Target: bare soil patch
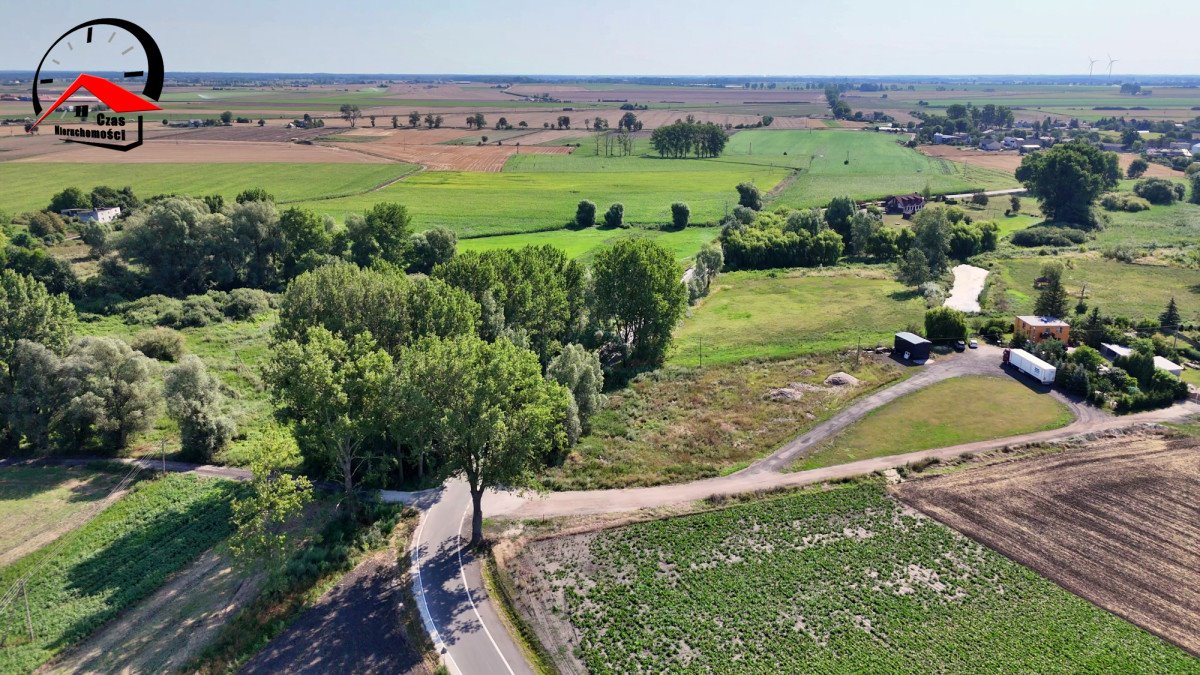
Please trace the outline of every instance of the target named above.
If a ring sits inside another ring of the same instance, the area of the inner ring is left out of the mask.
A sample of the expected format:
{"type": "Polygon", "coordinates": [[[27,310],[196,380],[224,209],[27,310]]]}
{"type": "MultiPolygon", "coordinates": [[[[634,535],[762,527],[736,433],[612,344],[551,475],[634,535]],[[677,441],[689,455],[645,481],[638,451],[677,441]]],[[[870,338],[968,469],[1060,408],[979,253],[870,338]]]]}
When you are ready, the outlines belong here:
{"type": "Polygon", "coordinates": [[[335,147],[348,149],[363,155],[385,160],[394,160],[423,165],[432,171],[499,172],[510,157],[516,153],[535,154],[570,154],[575,148],[562,146],[517,146],[513,144],[476,146],[436,145],[422,145],[377,142],[367,144],[331,144],[335,147]]]}
{"type": "MultiPolygon", "coordinates": [[[[985,168],[1013,173],[1021,163],[1022,157],[1017,151],[988,152],[976,149],[965,149],[957,146],[943,145],[920,145],[917,150],[928,156],[947,159],[985,168]]],[[[1159,164],[1151,163],[1145,175],[1149,177],[1180,177],[1184,174],[1159,164]]],[[[1121,152],[1118,156],[1122,171],[1127,170],[1129,165],[1138,156],[1121,152]]]]}
{"type": "Polygon", "coordinates": [[[147,141],[133,152],[115,153],[106,149],[77,144],[69,144],[60,151],[28,157],[18,161],[31,162],[167,163],[385,163],[388,159],[331,146],[272,142],[204,141],[161,139],[147,141]]]}
{"type": "Polygon", "coordinates": [[[1078,595],[1200,656],[1200,522],[1200,440],[1145,435],[1112,438],[1062,452],[907,482],[892,489],[901,500],[949,526],[1023,564],[1078,595]]]}

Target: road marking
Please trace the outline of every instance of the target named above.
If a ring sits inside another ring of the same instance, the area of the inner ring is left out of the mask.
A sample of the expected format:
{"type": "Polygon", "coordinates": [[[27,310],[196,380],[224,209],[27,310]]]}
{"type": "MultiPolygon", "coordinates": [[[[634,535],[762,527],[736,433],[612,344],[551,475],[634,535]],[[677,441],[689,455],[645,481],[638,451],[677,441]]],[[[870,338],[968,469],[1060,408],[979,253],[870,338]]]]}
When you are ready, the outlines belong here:
{"type": "Polygon", "coordinates": [[[448,670],[454,673],[461,673],[440,636],[427,605],[424,592],[419,555],[422,539],[423,530],[428,516],[428,510],[422,512],[420,523],[416,534],[415,543],[410,552],[411,569],[414,573],[415,589],[415,595],[423,622],[434,643],[435,649],[440,653],[444,652],[443,656],[448,670]]]}
{"type": "MultiPolygon", "coordinates": [[[[458,560],[460,569],[460,573],[464,588],[472,609],[475,613],[481,626],[502,660],[510,675],[515,675],[515,672],[501,651],[482,618],[474,602],[469,584],[466,577],[461,554],[463,546],[460,546],[458,550],[458,560]]],[[[469,502],[460,520],[459,535],[460,540],[462,540],[461,533],[463,524],[472,505],[469,502]]]]}

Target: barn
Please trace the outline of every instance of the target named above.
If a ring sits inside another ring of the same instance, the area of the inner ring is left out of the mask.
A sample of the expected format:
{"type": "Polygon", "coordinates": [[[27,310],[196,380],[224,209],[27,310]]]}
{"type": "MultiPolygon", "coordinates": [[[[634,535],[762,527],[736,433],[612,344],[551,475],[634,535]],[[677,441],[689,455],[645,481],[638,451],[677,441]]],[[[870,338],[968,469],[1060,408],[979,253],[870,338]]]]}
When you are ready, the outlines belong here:
{"type": "Polygon", "coordinates": [[[893,354],[912,361],[924,361],[929,359],[932,342],[910,332],[900,332],[895,334],[893,354]]]}

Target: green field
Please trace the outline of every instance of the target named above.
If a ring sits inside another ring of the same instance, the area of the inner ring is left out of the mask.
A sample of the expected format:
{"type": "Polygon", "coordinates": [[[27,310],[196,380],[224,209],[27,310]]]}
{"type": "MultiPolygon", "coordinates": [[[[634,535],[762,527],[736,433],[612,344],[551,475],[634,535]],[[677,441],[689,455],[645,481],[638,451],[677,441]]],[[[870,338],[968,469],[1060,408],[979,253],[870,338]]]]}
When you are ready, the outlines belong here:
{"type": "Polygon", "coordinates": [[[678,200],[689,204],[694,223],[714,223],[737,204],[736,184],[753,178],[765,191],[787,175],[784,169],[733,167],[684,175],[672,172],[550,173],[516,173],[420,172],[382,190],[347,198],[306,202],[308,206],[342,221],[348,213],[364,211],[380,201],[395,201],[406,205],[413,216],[415,229],[421,230],[440,225],[456,231],[461,238],[560,229],[573,220],[578,201],[589,198],[599,206],[600,215],[612,202],[624,203],[627,223],[657,226],[671,222],[670,205],[678,200]]]}
{"type": "Polygon", "coordinates": [[[1200,321],[1200,270],[1154,265],[1128,264],[1092,256],[1031,257],[997,260],[993,270],[1000,270],[1007,285],[1008,299],[1014,314],[1031,314],[1037,293],[1033,285],[1043,265],[1056,261],[1065,263],[1064,280],[1068,293],[1077,299],[1083,284],[1087,283],[1087,302],[1092,306],[1099,306],[1103,314],[1127,317],[1136,320],[1144,318],[1156,319],[1174,295],[1185,322],[1200,321]]]}
{"type": "Polygon", "coordinates": [[[0,566],[15,559],[19,546],[42,545],[49,542],[60,530],[103,500],[121,477],[114,474],[90,471],[86,469],[54,466],[16,466],[0,469],[0,566]]]}
{"type": "Polygon", "coordinates": [[[1099,232],[1089,246],[1100,249],[1117,246],[1152,247],[1157,248],[1190,246],[1200,242],[1200,205],[1183,202],[1168,206],[1153,206],[1150,210],[1136,213],[1118,212],[1105,212],[1112,221],[1099,232]]]}
{"type": "MultiPolygon", "coordinates": [[[[5,188],[0,194],[0,209],[11,214],[46,208],[52,195],[68,187],[78,187],[87,191],[99,184],[119,188],[130,185],[139,197],[176,193],[196,196],[222,194],[230,203],[240,191],[254,187],[263,187],[281,203],[363,192],[418,169],[409,164],[277,163],[251,164],[144,164],[14,163],[0,163],[0,182],[5,188]]],[[[368,206],[385,199],[363,197],[368,206]]]]}
{"type": "Polygon", "coordinates": [[[824,352],[861,344],[865,347],[889,341],[894,332],[922,322],[926,305],[920,294],[894,281],[885,268],[843,268],[829,271],[808,270],[736,272],[719,276],[712,291],[677,328],[669,363],[679,365],[698,365],[702,348],[704,364],[729,362],[750,358],[779,358],[818,352],[824,352]]]}
{"type": "Polygon", "coordinates": [[[689,227],[682,230],[658,230],[638,228],[614,229],[593,227],[585,229],[559,230],[524,234],[506,235],[459,240],[458,251],[482,251],[506,248],[518,248],[528,245],[550,245],[562,250],[570,257],[588,260],[600,250],[626,238],[649,238],[668,248],[681,261],[691,258],[705,244],[714,241],[720,232],[718,227],[689,227]]]}
{"type": "Polygon", "coordinates": [[[969,376],[945,380],[903,397],[872,412],[837,436],[828,444],[815,450],[795,465],[796,470],[805,470],[862,460],[1058,428],[1069,424],[1073,418],[1067,406],[1047,394],[1036,392],[1013,378],[969,376]]]}
{"type": "Polygon", "coordinates": [[[1193,672],[1197,663],[1187,653],[1076,596],[1033,572],[925,517],[915,515],[887,496],[879,481],[815,489],[689,516],[644,522],[537,545],[517,582],[547,589],[537,621],[570,622],[559,634],[571,635],[575,656],[593,673],[670,672],[760,673],[765,672],[962,672],[1193,672]]]}
{"type": "Polygon", "coordinates": [[[16,608],[24,609],[24,601],[6,609],[0,631],[6,643],[0,666],[5,672],[30,672],[56,654],[72,646],[108,620],[154,591],[174,572],[230,534],[229,503],[235,489],[229,482],[174,475],[138,485],[125,497],[80,528],[62,537],[61,546],[45,547],[0,570],[0,587],[6,591],[25,573],[36,569],[27,584],[30,613],[36,633],[31,643],[16,608]]]}

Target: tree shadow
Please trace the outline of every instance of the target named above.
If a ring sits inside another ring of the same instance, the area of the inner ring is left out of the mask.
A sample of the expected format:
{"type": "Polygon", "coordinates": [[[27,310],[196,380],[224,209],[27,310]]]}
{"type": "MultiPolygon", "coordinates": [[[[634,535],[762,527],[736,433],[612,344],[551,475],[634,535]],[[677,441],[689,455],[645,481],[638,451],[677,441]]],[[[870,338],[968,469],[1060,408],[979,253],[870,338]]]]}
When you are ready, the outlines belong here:
{"type": "Polygon", "coordinates": [[[423,545],[418,550],[418,559],[422,561],[421,573],[425,604],[443,642],[449,645],[454,645],[466,636],[479,632],[481,627],[473,612],[470,600],[464,587],[460,566],[460,554],[462,565],[468,565],[473,559],[473,554],[462,537],[452,537],[441,542],[433,553],[426,556],[429,549],[423,545]]]}
{"type": "Polygon", "coordinates": [[[31,498],[37,495],[54,490],[68,481],[79,481],[69,487],[66,501],[70,503],[84,503],[100,501],[108,495],[112,487],[119,483],[119,478],[107,473],[91,471],[79,467],[63,466],[44,460],[23,460],[17,461],[5,460],[0,462],[0,501],[18,501],[31,498]]]}
{"type": "Polygon", "coordinates": [[[895,291],[888,294],[888,297],[893,300],[900,302],[908,301],[923,297],[923,295],[919,289],[908,289],[895,291]]]}

